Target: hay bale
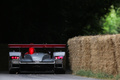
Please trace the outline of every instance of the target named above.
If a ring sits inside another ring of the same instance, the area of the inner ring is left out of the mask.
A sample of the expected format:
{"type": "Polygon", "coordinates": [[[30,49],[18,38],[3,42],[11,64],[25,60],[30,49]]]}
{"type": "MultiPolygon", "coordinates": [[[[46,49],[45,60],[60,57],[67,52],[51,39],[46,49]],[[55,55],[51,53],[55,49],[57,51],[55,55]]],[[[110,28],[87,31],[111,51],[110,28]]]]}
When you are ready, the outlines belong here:
{"type": "Polygon", "coordinates": [[[97,45],[99,45],[98,40],[98,38],[101,36],[92,36],[91,39],[90,43],[91,41],[91,57],[90,64],[91,62],[90,66],[91,64],[90,70],[94,71],[94,72],[98,71],[99,67],[99,61],[101,60],[100,57],[101,59],[100,55],[100,51],[99,53],[100,46],[97,45]]]}
{"type": "Polygon", "coordinates": [[[78,53],[82,53],[80,52],[81,50],[81,46],[79,45],[81,42],[80,43],[81,39],[82,38],[78,37],[80,38],[76,37],[72,39],[69,39],[68,44],[69,54],[70,54],[69,58],[70,62],[71,70],[76,71],[77,71],[80,63],[81,55],[78,53]]]}
{"type": "Polygon", "coordinates": [[[115,55],[117,65],[116,69],[117,68],[118,75],[120,72],[120,34],[118,34],[116,35],[115,44],[115,52],[116,50],[115,55]]]}
{"type": "Polygon", "coordinates": [[[97,39],[96,37],[97,40],[93,42],[92,40],[91,43],[92,43],[91,50],[91,70],[95,72],[105,72],[111,74],[116,74],[117,73],[115,59],[114,54],[115,56],[115,47],[114,40],[116,36],[112,35],[114,36],[107,35],[103,35],[105,36],[99,36],[97,37],[96,35],[97,39]]]}
{"type": "Polygon", "coordinates": [[[91,52],[90,45],[91,47],[90,41],[90,37],[89,36],[85,36],[85,38],[84,36],[81,42],[82,49],[81,47],[82,50],[80,51],[82,52],[81,63],[80,68],[83,69],[88,70],[90,67],[90,62],[91,52]]]}
{"type": "Polygon", "coordinates": [[[92,36],[84,36],[80,37],[82,36],[75,37],[73,38],[68,40],[68,44],[69,54],[70,56],[69,57],[71,69],[72,69],[74,73],[75,72],[78,70],[83,69],[87,70],[91,70],[95,72],[105,72],[111,74],[115,74],[113,75],[120,73],[120,34],[118,35],[104,35],[100,36],[102,35],[92,36]]]}
{"type": "Polygon", "coordinates": [[[105,37],[104,35],[104,40],[105,38],[104,43],[103,55],[102,58],[103,62],[101,62],[101,66],[103,67],[102,71],[110,74],[116,74],[117,73],[115,59],[115,45],[114,40],[115,36],[113,35],[106,35],[105,37]]]}

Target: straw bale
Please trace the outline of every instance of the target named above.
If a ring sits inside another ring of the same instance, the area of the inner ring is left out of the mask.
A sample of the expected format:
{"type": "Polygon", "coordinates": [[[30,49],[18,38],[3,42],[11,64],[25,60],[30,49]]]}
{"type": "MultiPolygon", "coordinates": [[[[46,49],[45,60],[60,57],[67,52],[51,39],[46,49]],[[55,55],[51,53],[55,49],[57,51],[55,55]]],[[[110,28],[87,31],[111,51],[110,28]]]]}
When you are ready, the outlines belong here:
{"type": "Polygon", "coordinates": [[[82,52],[81,65],[80,65],[82,69],[89,69],[90,65],[90,61],[91,53],[90,55],[91,51],[90,46],[91,46],[90,41],[90,37],[89,36],[85,36],[81,42],[82,48],[82,52]]]}
{"type": "Polygon", "coordinates": [[[91,60],[90,61],[91,65],[90,69],[94,71],[95,73],[99,67],[99,63],[100,57],[99,51],[98,51],[100,46],[98,46],[98,40],[99,36],[95,36],[91,37],[91,60]]]}
{"type": "Polygon", "coordinates": [[[70,55],[69,57],[71,69],[77,71],[79,69],[77,67],[80,65],[77,63],[80,63],[76,61],[80,61],[80,60],[82,56],[79,54],[81,50],[81,46],[78,44],[81,43],[81,38],[79,37],[80,38],[76,37],[74,38],[69,40],[68,43],[68,47],[70,55]]]}
{"type": "Polygon", "coordinates": [[[115,50],[115,52],[116,50],[115,55],[117,66],[117,70],[119,74],[120,72],[120,34],[118,34],[117,36],[116,34],[115,44],[115,48],[116,46],[115,50]]]}
{"type": "MultiPolygon", "coordinates": [[[[94,62],[92,62],[93,64],[94,65],[90,64],[95,67],[91,68],[93,71],[97,71],[104,72],[111,74],[116,74],[116,69],[115,65],[116,65],[114,61],[115,59],[114,55],[115,53],[115,49],[114,48],[115,46],[113,40],[114,36],[106,35],[105,36],[101,36],[98,38],[98,42],[97,42],[96,46],[98,46],[98,50],[95,51],[98,53],[96,56],[92,55],[93,59],[92,61],[94,62]]],[[[92,54],[97,54],[93,52],[92,52],[92,54]]]]}
{"type": "Polygon", "coordinates": [[[118,35],[105,35],[89,36],[80,36],[69,39],[68,41],[69,57],[71,69],[74,72],[81,69],[91,70],[95,72],[105,72],[111,74],[115,74],[113,75],[120,73],[120,34],[116,34],[118,35]]]}

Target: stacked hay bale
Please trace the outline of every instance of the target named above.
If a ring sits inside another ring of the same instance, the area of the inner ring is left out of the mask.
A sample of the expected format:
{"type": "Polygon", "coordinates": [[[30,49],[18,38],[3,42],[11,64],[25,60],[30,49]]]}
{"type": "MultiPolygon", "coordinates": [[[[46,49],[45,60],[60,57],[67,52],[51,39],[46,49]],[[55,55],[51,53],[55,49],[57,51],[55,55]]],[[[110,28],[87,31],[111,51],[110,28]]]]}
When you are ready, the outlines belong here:
{"type": "Polygon", "coordinates": [[[116,34],[115,43],[115,48],[116,46],[115,51],[116,51],[115,54],[116,62],[117,66],[116,64],[117,72],[120,73],[120,34],[118,34],[117,36],[116,34]]]}
{"type": "Polygon", "coordinates": [[[101,57],[102,61],[100,67],[101,65],[101,71],[104,72],[111,74],[117,74],[116,68],[115,55],[115,43],[114,45],[115,41],[114,40],[116,36],[114,35],[106,35],[101,37],[104,37],[100,39],[102,40],[100,41],[104,42],[100,44],[103,45],[104,45],[102,51],[101,55],[102,53],[102,59],[101,57]]]}
{"type": "Polygon", "coordinates": [[[88,70],[92,70],[94,72],[103,72],[111,74],[115,74],[120,73],[120,35],[99,35],[97,36],[90,36],[76,37],[68,40],[68,46],[70,58],[69,57],[70,61],[70,65],[73,72],[77,72],[75,71],[82,69],[88,70]]]}
{"type": "Polygon", "coordinates": [[[81,45],[78,44],[81,44],[81,39],[80,41],[78,37],[76,37],[72,39],[68,41],[68,42],[70,46],[69,47],[71,50],[68,52],[73,53],[75,54],[71,54],[69,58],[70,62],[70,65],[74,65],[75,66],[71,66],[71,69],[74,71],[80,70],[79,69],[81,62],[82,55],[77,53],[81,53],[81,45]],[[73,59],[73,57],[74,57],[74,58],[73,59]],[[75,62],[77,63],[74,63],[75,62]]]}
{"type": "MultiPolygon", "coordinates": [[[[90,55],[91,52],[90,45],[91,47],[90,42],[90,37],[89,36],[85,36],[87,37],[83,37],[81,40],[81,46],[82,44],[81,50],[82,57],[81,55],[82,58],[81,59],[81,65],[80,63],[81,68],[86,70],[89,69],[90,65],[90,61],[91,53],[90,55]]],[[[78,55],[80,54],[79,52],[78,55]]]]}
{"type": "Polygon", "coordinates": [[[100,50],[101,48],[102,47],[101,43],[98,42],[98,40],[99,36],[91,36],[91,55],[90,64],[91,62],[89,69],[95,72],[99,71],[99,69],[100,65],[99,67],[101,60],[101,56],[102,54],[98,51],[102,51],[100,50]],[[100,45],[100,46],[97,45],[100,45]]]}

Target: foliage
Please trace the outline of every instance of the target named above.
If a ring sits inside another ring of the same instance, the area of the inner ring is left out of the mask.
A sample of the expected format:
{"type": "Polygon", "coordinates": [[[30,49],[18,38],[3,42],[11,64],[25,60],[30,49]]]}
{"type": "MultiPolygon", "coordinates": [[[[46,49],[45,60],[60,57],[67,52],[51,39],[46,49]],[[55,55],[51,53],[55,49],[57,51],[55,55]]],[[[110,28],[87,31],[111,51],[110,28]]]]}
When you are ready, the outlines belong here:
{"type": "Polygon", "coordinates": [[[117,28],[118,33],[120,33],[120,7],[119,7],[116,12],[117,18],[116,22],[117,28]]]}
{"type": "Polygon", "coordinates": [[[115,11],[114,6],[111,6],[110,12],[106,15],[105,14],[105,18],[102,18],[103,22],[103,31],[104,29],[103,33],[106,34],[106,33],[109,34],[115,34],[119,33],[120,23],[120,18],[119,11],[120,11],[118,7],[117,11],[115,11]]]}
{"type": "Polygon", "coordinates": [[[95,73],[90,70],[78,70],[80,71],[76,72],[76,75],[82,76],[91,77],[102,79],[111,79],[115,77],[112,75],[100,72],[101,73],[95,73]]]}

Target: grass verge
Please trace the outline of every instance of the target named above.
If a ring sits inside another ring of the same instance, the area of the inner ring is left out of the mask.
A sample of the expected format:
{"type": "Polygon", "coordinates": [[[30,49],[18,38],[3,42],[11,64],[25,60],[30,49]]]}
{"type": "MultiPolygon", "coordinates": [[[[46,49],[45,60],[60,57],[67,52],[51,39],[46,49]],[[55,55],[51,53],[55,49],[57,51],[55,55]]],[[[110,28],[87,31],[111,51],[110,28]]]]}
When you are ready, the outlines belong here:
{"type": "MultiPolygon", "coordinates": [[[[99,78],[99,79],[113,79],[114,77],[113,75],[100,72],[100,73],[94,73],[94,72],[92,72],[91,70],[80,70],[76,72],[76,75],[79,75],[79,76],[93,77],[93,78],[99,78]]],[[[116,76],[116,78],[120,78],[120,75],[118,77],[116,76]]],[[[116,80],[117,80],[117,79],[116,80]]]]}
{"type": "Polygon", "coordinates": [[[120,74],[118,74],[115,78],[115,80],[120,80],[120,74]]]}

